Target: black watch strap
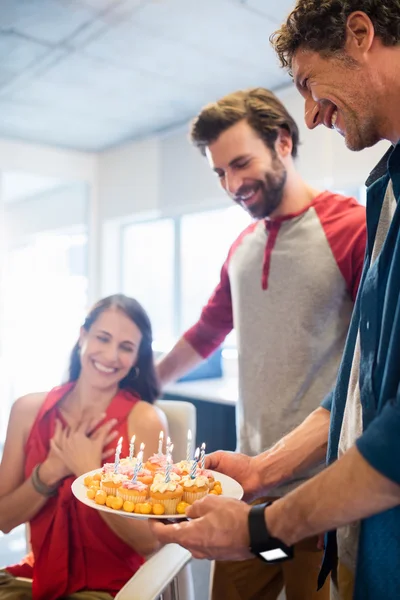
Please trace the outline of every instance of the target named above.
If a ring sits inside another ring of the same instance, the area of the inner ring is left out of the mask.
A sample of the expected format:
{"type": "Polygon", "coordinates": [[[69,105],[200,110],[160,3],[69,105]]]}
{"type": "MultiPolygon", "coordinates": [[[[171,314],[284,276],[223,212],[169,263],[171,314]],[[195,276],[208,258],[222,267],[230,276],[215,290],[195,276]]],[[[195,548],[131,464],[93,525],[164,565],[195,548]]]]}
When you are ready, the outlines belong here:
{"type": "Polygon", "coordinates": [[[270,536],[265,520],[265,508],[271,504],[271,502],[266,502],[264,503],[252,506],[249,513],[248,521],[250,540],[250,548],[253,554],[257,554],[262,551],[267,549],[267,545],[269,544],[270,536]]]}
{"type": "Polygon", "coordinates": [[[271,536],[269,532],[265,519],[265,510],[272,502],[266,502],[251,507],[248,517],[248,521],[250,542],[250,549],[253,554],[269,562],[279,562],[293,557],[293,548],[287,546],[280,540],[271,536]],[[266,559],[265,556],[266,551],[271,551],[279,549],[283,551],[284,557],[273,559],[266,559]]]}

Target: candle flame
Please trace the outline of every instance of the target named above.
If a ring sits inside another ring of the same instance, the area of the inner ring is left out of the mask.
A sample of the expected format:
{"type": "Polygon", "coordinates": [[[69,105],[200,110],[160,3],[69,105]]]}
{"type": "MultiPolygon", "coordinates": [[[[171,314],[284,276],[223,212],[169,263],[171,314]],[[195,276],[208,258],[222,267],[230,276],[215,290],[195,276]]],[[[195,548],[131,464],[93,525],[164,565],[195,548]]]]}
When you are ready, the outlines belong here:
{"type": "Polygon", "coordinates": [[[142,442],[140,445],[140,450],[143,454],[144,447],[145,449],[145,444],[142,442]]]}
{"type": "Polygon", "coordinates": [[[203,442],[201,446],[201,449],[202,451],[205,450],[206,446],[207,445],[203,442]]]}
{"type": "Polygon", "coordinates": [[[187,437],[188,441],[191,441],[192,439],[192,433],[190,429],[189,428],[187,437]]]}
{"type": "Polygon", "coordinates": [[[133,435],[130,441],[131,445],[132,444],[135,442],[136,436],[137,435],[133,435]]]}
{"type": "Polygon", "coordinates": [[[200,453],[200,449],[198,447],[195,452],[195,460],[198,460],[199,458],[200,453]]]}
{"type": "Polygon", "coordinates": [[[161,440],[163,440],[164,436],[164,432],[162,431],[160,431],[159,438],[161,440]]]}

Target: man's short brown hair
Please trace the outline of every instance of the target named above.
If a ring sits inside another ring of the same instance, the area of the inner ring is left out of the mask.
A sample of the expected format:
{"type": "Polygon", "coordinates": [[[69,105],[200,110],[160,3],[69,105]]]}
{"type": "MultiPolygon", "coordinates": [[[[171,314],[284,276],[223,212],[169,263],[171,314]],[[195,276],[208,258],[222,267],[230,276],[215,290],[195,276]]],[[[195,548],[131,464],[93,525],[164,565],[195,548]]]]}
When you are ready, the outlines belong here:
{"type": "Polygon", "coordinates": [[[296,51],[301,47],[307,50],[315,51],[325,56],[338,55],[343,51],[346,39],[346,24],[348,16],[355,11],[361,11],[368,15],[374,26],[376,36],[380,38],[384,46],[394,46],[400,43],[400,0],[298,0],[294,9],[289,15],[285,23],[271,36],[270,40],[278,55],[282,66],[291,71],[293,57],[296,51]]]}
{"type": "Polygon", "coordinates": [[[290,134],[292,141],[292,156],[296,158],[299,142],[299,133],[297,125],[278,98],[269,90],[262,88],[254,88],[247,90],[241,90],[230,94],[213,103],[206,105],[197,117],[193,121],[190,133],[191,142],[204,154],[207,146],[217,140],[224,131],[240,121],[246,120],[253,129],[271,150],[275,149],[274,145],[278,137],[280,129],[284,129],[290,134]]]}

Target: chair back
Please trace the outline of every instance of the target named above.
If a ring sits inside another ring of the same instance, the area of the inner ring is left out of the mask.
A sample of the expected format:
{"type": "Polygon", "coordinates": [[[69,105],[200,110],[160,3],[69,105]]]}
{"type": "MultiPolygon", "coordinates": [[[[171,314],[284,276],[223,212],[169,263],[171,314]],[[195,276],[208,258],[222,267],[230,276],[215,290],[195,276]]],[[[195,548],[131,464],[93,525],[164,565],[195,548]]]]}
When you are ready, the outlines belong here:
{"type": "Polygon", "coordinates": [[[195,449],[196,431],[196,409],[194,405],[189,402],[177,400],[160,400],[156,402],[156,406],[164,412],[168,423],[169,435],[174,446],[173,453],[174,462],[178,462],[186,458],[187,442],[187,436],[189,428],[192,434],[192,448],[195,449]]]}

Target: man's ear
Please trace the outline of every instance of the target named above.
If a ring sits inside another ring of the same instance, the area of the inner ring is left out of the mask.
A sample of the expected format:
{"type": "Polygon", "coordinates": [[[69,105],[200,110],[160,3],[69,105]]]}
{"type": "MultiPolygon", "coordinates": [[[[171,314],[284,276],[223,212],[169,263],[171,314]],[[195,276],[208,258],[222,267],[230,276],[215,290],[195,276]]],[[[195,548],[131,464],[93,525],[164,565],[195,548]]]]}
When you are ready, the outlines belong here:
{"type": "Polygon", "coordinates": [[[345,50],[350,56],[357,60],[360,55],[367,53],[370,49],[375,39],[375,31],[373,23],[367,14],[361,11],[355,11],[348,16],[346,26],[346,35],[345,50]]]}
{"type": "Polygon", "coordinates": [[[285,128],[280,128],[277,139],[275,143],[275,150],[280,159],[286,158],[292,154],[293,144],[291,136],[289,132],[285,128]]]}

